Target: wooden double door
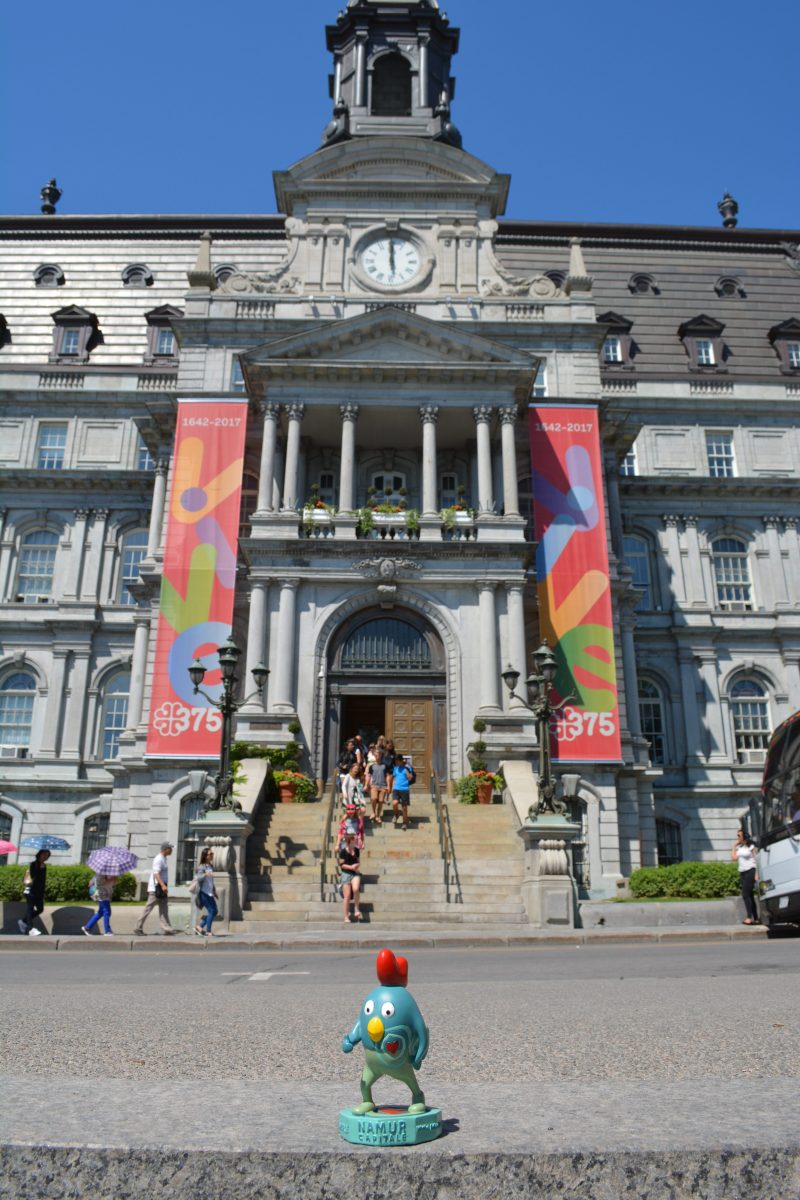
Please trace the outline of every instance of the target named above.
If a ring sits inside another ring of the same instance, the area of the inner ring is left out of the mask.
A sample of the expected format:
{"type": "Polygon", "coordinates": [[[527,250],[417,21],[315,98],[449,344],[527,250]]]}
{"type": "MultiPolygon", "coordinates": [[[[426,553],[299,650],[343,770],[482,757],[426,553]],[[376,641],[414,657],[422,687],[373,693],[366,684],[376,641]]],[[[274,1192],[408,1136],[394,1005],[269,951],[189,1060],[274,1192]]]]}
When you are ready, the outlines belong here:
{"type": "Polygon", "coordinates": [[[380,732],[393,739],[397,752],[410,757],[417,775],[417,789],[427,789],[432,767],[439,769],[438,725],[444,733],[444,702],[429,696],[343,696],[341,727],[346,738],[360,731],[366,742],[373,741],[380,732]]]}

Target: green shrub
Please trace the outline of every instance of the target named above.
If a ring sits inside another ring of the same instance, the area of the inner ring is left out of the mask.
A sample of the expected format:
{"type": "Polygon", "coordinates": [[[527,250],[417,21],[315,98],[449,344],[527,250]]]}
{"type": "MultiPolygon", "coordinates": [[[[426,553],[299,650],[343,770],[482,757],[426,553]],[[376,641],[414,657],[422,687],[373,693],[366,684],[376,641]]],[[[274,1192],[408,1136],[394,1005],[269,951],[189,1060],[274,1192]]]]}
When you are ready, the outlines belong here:
{"type": "Polygon", "coordinates": [[[125,873],[119,877],[113,889],[112,898],[113,901],[118,901],[135,900],[137,891],[137,881],[134,875],[130,873],[125,873]]]}
{"type": "Polygon", "coordinates": [[[26,866],[22,864],[15,864],[0,867],[0,901],[16,901],[22,899],[23,882],[26,866]]]}
{"type": "MultiPolygon", "coordinates": [[[[46,904],[89,903],[89,882],[96,873],[85,864],[47,866],[45,900],[46,904]]],[[[24,876],[29,864],[23,863],[0,867],[0,901],[22,901],[24,876]]],[[[129,873],[119,877],[113,892],[113,900],[118,901],[136,898],[137,883],[135,876],[129,873]]]]}
{"type": "Polygon", "coordinates": [[[684,862],[665,867],[645,867],[632,872],[629,883],[632,894],[638,899],[676,898],[699,899],[712,899],[738,895],[740,889],[737,863],[712,861],[708,862],[684,862]]]}

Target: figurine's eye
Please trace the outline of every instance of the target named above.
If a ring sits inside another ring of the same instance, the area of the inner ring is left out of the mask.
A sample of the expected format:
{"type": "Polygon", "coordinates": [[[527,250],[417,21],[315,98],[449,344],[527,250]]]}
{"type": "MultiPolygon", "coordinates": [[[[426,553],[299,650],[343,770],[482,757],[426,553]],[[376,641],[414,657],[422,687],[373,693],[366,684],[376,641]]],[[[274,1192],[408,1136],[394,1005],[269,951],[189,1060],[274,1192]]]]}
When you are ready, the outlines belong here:
{"type": "Polygon", "coordinates": [[[374,1006],[374,1001],[370,999],[365,1003],[364,1010],[365,1015],[369,1016],[373,1013],[375,1005],[374,1006]]]}
{"type": "Polygon", "coordinates": [[[395,1007],[391,1002],[387,1002],[382,1006],[381,1011],[381,1015],[385,1018],[389,1018],[393,1016],[395,1012],[395,1007]]]}

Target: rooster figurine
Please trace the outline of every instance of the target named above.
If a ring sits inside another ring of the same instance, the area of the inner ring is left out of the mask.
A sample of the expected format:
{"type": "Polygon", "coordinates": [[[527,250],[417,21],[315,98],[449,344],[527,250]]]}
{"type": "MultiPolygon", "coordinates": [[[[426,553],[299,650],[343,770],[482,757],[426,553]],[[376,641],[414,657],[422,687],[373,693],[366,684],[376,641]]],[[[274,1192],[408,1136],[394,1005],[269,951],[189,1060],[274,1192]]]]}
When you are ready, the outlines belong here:
{"type": "Polygon", "coordinates": [[[350,1053],[359,1042],[363,1044],[366,1060],[361,1079],[362,1103],[351,1110],[358,1117],[375,1112],[371,1088],[385,1074],[406,1084],[411,1092],[411,1103],[407,1110],[409,1116],[426,1113],[428,1109],[415,1074],[425,1058],[429,1048],[429,1033],[415,1000],[407,991],[408,969],[407,959],[383,948],[378,955],[376,965],[380,985],[367,996],[352,1030],[343,1037],[342,1046],[344,1053],[350,1053]]]}

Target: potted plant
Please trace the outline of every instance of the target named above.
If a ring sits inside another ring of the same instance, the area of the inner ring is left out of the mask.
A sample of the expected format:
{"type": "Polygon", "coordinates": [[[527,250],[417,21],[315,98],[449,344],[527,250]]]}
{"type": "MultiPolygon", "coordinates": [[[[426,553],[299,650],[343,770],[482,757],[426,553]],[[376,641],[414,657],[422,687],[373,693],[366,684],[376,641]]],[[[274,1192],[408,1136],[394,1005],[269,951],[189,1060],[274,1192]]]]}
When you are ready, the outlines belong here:
{"type": "Polygon", "coordinates": [[[418,533],[420,528],[420,516],[418,511],[414,509],[409,509],[406,513],[406,527],[409,533],[418,533]]]}
{"type": "Polygon", "coordinates": [[[307,803],[316,798],[317,790],[316,782],[308,776],[300,772],[290,769],[283,769],[274,773],[274,779],[278,789],[279,798],[282,803],[307,803]]]}
{"type": "Polygon", "coordinates": [[[455,784],[455,790],[460,802],[466,804],[491,804],[494,791],[503,786],[503,780],[501,775],[479,769],[459,778],[455,784]]]}
{"type": "Polygon", "coordinates": [[[373,529],[373,509],[370,507],[365,507],[358,510],[357,530],[359,535],[366,536],[373,529]]]}

